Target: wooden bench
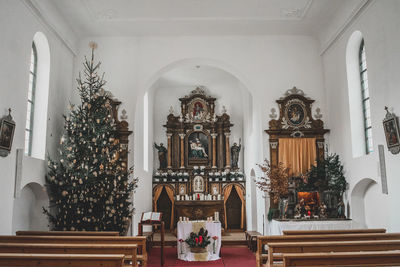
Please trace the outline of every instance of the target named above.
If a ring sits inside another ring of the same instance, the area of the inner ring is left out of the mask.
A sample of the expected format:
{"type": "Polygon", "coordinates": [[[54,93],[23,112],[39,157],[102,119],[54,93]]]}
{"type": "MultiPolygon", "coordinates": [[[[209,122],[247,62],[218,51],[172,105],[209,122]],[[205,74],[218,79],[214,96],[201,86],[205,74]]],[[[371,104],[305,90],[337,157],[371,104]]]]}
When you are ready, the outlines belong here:
{"type": "Polygon", "coordinates": [[[284,235],[309,235],[328,234],[346,234],[367,233],[386,233],[386,229],[381,229],[377,228],[379,229],[354,229],[334,230],[286,230],[282,231],[284,235]]]}
{"type": "Polygon", "coordinates": [[[113,231],[17,231],[15,235],[19,235],[48,236],[97,236],[119,236],[119,232],[113,231]]]}
{"type": "Polygon", "coordinates": [[[33,243],[0,243],[0,253],[15,253],[54,254],[115,254],[119,255],[121,254],[125,255],[125,260],[133,262],[131,264],[127,264],[123,266],[138,266],[137,261],[137,244],[126,244],[122,245],[116,244],[106,244],[102,245],[98,244],[49,244],[41,243],[43,244],[33,243]]]}
{"type": "Polygon", "coordinates": [[[252,251],[255,252],[257,248],[257,236],[261,236],[261,234],[259,232],[255,231],[245,231],[245,236],[248,248],[252,251]]]}
{"type": "Polygon", "coordinates": [[[35,266],[48,267],[93,267],[123,267],[124,256],[123,254],[119,255],[96,255],[74,254],[31,254],[9,253],[0,253],[0,266],[18,266],[31,267],[35,266]]]}
{"type": "Polygon", "coordinates": [[[310,242],[272,243],[268,243],[268,266],[275,266],[273,261],[277,259],[276,255],[279,255],[278,259],[282,259],[282,254],[291,253],[303,253],[326,252],[350,252],[373,251],[379,251],[400,250],[400,240],[374,240],[372,241],[341,241],[319,242],[310,242]]]}
{"type": "Polygon", "coordinates": [[[283,267],[296,266],[342,266],[340,267],[349,266],[400,266],[400,251],[386,251],[378,252],[372,251],[374,252],[348,252],[326,253],[303,253],[283,254],[283,267]]]}
{"type": "Polygon", "coordinates": [[[62,244],[101,244],[105,245],[112,244],[136,244],[138,247],[137,260],[141,262],[143,266],[147,266],[148,257],[146,247],[146,237],[142,236],[128,236],[130,237],[124,236],[0,236],[0,243],[39,243],[62,244]]]}
{"type": "Polygon", "coordinates": [[[263,251],[264,246],[270,243],[296,242],[316,242],[339,241],[345,241],[368,240],[400,240],[400,233],[361,233],[357,234],[347,234],[325,235],[284,235],[262,236],[257,236],[257,251],[256,255],[257,265],[259,267],[262,265],[263,261],[268,259],[268,254],[264,254],[263,251]]]}

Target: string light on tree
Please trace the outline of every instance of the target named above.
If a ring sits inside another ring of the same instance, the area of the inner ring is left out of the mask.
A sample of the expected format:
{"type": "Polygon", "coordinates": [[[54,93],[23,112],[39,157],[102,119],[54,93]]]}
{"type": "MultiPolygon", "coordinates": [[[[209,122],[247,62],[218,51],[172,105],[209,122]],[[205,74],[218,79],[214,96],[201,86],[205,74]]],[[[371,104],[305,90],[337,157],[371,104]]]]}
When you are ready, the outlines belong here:
{"type": "Polygon", "coordinates": [[[77,81],[81,104],[75,106],[70,103],[69,110],[70,114],[64,117],[64,133],[60,141],[59,154],[58,159],[49,159],[48,164],[49,170],[46,179],[48,191],[50,195],[51,204],[48,209],[44,208],[44,213],[48,216],[51,226],[54,230],[101,231],[118,231],[122,233],[126,232],[133,210],[131,199],[138,179],[131,179],[133,170],[126,171],[122,166],[122,161],[113,155],[118,155],[121,148],[115,135],[116,127],[111,115],[110,95],[103,89],[106,83],[102,76],[97,75],[101,64],[94,61],[94,51],[97,47],[96,42],[89,42],[92,52],[90,60],[85,57],[83,78],[80,73],[77,81]]]}

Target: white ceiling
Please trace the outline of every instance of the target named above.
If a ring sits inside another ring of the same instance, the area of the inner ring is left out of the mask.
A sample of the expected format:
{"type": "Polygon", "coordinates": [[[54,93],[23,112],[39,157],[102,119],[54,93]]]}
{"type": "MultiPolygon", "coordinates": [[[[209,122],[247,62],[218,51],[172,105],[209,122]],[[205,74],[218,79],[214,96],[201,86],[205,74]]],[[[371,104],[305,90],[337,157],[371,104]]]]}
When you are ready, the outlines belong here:
{"type": "Polygon", "coordinates": [[[198,86],[202,86],[211,87],[222,84],[239,84],[238,79],[231,74],[221,69],[209,66],[205,66],[188,66],[184,67],[176,68],[164,74],[156,83],[153,87],[166,88],[172,88],[181,87],[194,88],[198,86]]]}
{"type": "Polygon", "coordinates": [[[311,35],[321,30],[334,17],[344,2],[351,2],[358,3],[362,0],[39,0],[33,0],[39,5],[54,5],[76,33],[81,36],[88,35],[116,36],[125,35],[240,35],[263,34],[299,34],[311,35]]]}

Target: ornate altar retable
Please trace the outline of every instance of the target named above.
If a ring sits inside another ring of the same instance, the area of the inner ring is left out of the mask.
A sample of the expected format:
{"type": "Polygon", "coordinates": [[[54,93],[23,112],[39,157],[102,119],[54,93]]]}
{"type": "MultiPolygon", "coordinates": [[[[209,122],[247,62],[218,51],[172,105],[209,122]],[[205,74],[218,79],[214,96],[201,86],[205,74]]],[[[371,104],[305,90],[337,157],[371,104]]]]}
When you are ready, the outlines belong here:
{"type": "Polygon", "coordinates": [[[167,143],[166,147],[162,144],[155,144],[158,154],[160,166],[153,174],[153,210],[162,211],[167,228],[173,229],[180,215],[198,220],[204,220],[208,217],[213,216],[216,211],[220,213],[220,217],[223,227],[245,229],[245,177],[238,167],[238,160],[241,144],[234,143],[231,148],[230,141],[231,129],[233,125],[230,121],[230,117],[224,107],[221,115],[217,115],[215,111],[215,98],[206,95],[202,88],[196,88],[191,94],[179,99],[181,103],[181,113],[175,117],[172,107],[167,118],[166,129],[167,143]]]}

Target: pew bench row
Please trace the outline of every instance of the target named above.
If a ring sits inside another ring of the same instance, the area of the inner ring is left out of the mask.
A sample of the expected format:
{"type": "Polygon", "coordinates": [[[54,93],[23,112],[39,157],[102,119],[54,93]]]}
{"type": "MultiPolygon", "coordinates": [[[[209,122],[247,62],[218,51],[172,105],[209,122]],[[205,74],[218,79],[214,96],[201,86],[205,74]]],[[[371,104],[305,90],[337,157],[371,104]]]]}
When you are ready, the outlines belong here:
{"type": "MultiPolygon", "coordinates": [[[[131,237],[109,236],[94,236],[90,235],[78,236],[65,235],[59,236],[40,236],[28,235],[26,236],[18,235],[16,236],[0,236],[0,253],[23,253],[42,254],[63,255],[78,254],[82,255],[90,254],[94,256],[109,255],[124,255],[123,261],[126,266],[138,266],[139,261],[141,266],[147,266],[146,237],[142,236],[131,237]]],[[[0,265],[1,266],[11,266],[9,265],[0,265]]]]}
{"type": "MultiPolygon", "coordinates": [[[[261,267],[264,262],[267,262],[267,266],[276,266],[277,261],[285,261],[284,257],[294,253],[305,255],[309,253],[326,253],[333,257],[338,253],[344,252],[355,253],[363,253],[366,255],[371,252],[377,253],[382,252],[392,251],[400,249],[400,233],[364,232],[366,233],[356,233],[326,234],[310,235],[306,234],[302,235],[263,236],[257,237],[257,251],[256,258],[258,267],[261,267]]],[[[390,257],[384,253],[382,257],[390,257]]],[[[291,266],[298,266],[291,263],[291,266]]]]}

